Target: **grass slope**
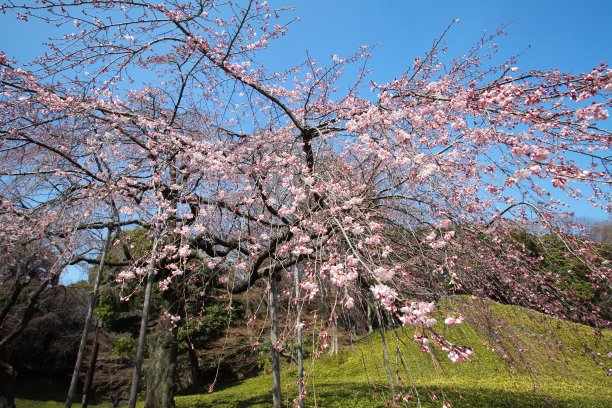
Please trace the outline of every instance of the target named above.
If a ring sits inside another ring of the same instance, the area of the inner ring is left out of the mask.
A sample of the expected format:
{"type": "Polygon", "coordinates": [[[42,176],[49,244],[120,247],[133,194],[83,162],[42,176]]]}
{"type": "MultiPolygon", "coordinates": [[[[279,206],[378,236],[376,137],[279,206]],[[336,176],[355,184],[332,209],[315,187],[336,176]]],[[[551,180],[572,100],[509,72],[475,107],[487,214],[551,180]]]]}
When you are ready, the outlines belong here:
{"type": "MultiPolygon", "coordinates": [[[[402,329],[387,331],[385,337],[395,384],[395,393],[391,392],[382,356],[382,341],[380,332],[367,337],[339,355],[306,362],[308,374],[306,381],[307,392],[306,407],[389,407],[394,393],[406,398],[398,406],[440,407],[444,404],[455,407],[612,407],[611,379],[606,372],[609,363],[608,352],[612,351],[612,335],[610,331],[598,332],[587,327],[552,318],[520,307],[503,305],[480,299],[456,297],[440,305],[439,318],[451,311],[460,311],[466,319],[466,323],[456,327],[439,327],[440,333],[455,343],[472,346],[476,351],[471,361],[453,365],[442,352],[422,353],[412,339],[413,331],[402,329]]],[[[212,407],[271,407],[270,375],[262,375],[210,394],[179,396],[175,399],[179,408],[212,407]]],[[[292,406],[296,393],[296,366],[286,366],[283,371],[283,394],[286,406],[292,406]]]]}

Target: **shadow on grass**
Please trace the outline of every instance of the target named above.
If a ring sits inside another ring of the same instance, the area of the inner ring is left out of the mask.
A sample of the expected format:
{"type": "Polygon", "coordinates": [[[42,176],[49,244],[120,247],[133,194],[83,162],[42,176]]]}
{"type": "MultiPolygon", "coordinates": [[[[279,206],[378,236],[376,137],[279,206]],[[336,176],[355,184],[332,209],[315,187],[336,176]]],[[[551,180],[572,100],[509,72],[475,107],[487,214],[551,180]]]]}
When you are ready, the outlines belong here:
{"type": "MultiPolygon", "coordinates": [[[[574,390],[576,395],[552,396],[542,392],[511,391],[486,388],[448,387],[436,387],[430,388],[418,387],[414,389],[401,390],[406,399],[399,406],[417,407],[419,403],[424,407],[440,408],[445,401],[453,408],[467,407],[514,408],[518,407],[533,408],[572,408],[576,407],[593,408],[607,408],[612,406],[612,397],[609,393],[605,395],[589,395],[579,394],[579,389],[574,390]]],[[[375,387],[358,383],[343,383],[338,385],[324,384],[317,386],[314,391],[309,388],[305,406],[362,408],[387,407],[392,397],[391,392],[385,387],[375,387]]],[[[222,392],[204,395],[193,395],[177,400],[177,408],[235,408],[268,407],[272,406],[271,393],[264,394],[258,390],[250,395],[241,395],[222,392]]],[[[293,407],[292,395],[289,400],[286,395],[282,406],[293,407]]]]}
{"type": "MultiPolygon", "coordinates": [[[[16,408],[64,408],[69,385],[59,382],[47,380],[38,380],[29,379],[19,381],[16,385],[15,392],[16,408]]],[[[89,407],[94,408],[99,407],[106,408],[111,406],[110,402],[94,400],[90,402],[89,407]]],[[[79,389],[73,402],[73,406],[81,406],[81,394],[79,389]]]]}
{"type": "Polygon", "coordinates": [[[62,383],[46,380],[29,380],[20,381],[16,384],[15,393],[16,398],[22,399],[47,401],[65,402],[68,389],[68,385],[62,383]]]}

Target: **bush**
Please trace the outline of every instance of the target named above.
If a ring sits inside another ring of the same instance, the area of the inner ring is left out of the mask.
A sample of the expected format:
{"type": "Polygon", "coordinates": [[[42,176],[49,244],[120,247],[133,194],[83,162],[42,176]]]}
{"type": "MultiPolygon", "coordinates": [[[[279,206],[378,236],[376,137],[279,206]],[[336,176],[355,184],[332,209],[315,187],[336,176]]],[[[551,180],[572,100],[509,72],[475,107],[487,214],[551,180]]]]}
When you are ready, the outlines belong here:
{"type": "Polygon", "coordinates": [[[136,354],[137,340],[129,336],[123,336],[114,343],[112,347],[112,354],[113,356],[129,358],[134,358],[136,354]]]}

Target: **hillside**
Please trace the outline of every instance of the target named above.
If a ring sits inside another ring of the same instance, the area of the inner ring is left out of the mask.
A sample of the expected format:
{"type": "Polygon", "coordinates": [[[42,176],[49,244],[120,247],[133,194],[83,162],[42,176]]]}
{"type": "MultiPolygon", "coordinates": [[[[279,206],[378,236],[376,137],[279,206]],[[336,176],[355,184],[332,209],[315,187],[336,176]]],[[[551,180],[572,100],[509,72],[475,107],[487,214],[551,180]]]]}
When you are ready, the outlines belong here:
{"type": "MultiPolygon", "coordinates": [[[[412,331],[401,329],[386,332],[386,340],[396,383],[395,394],[402,394],[400,405],[441,407],[444,403],[453,407],[612,407],[611,379],[607,373],[610,363],[608,352],[612,351],[612,335],[610,331],[598,332],[593,329],[546,316],[521,307],[502,305],[481,299],[457,297],[439,306],[441,315],[445,310],[460,311],[467,321],[457,327],[440,327],[440,333],[455,342],[473,347],[476,352],[470,362],[452,364],[442,352],[436,350],[431,354],[420,352],[417,344],[412,341],[412,331]]],[[[356,342],[339,355],[306,361],[308,395],[305,406],[336,407],[383,407],[392,397],[382,356],[382,335],[378,332],[356,342]]],[[[176,397],[177,407],[270,407],[270,375],[261,375],[211,393],[176,397]]],[[[283,389],[286,405],[291,406],[296,394],[296,365],[287,365],[283,371],[283,389]]]]}

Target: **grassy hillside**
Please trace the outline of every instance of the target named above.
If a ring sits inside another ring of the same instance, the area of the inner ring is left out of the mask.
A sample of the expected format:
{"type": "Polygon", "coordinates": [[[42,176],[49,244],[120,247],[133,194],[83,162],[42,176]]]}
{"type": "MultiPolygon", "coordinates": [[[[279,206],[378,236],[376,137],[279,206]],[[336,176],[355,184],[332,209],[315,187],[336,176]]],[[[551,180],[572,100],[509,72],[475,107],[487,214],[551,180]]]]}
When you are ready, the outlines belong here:
{"type": "MultiPolygon", "coordinates": [[[[457,343],[471,346],[476,350],[471,362],[452,364],[443,353],[436,351],[430,354],[420,352],[417,344],[412,341],[413,331],[401,329],[386,332],[385,336],[395,382],[395,394],[401,394],[406,406],[441,407],[444,402],[454,407],[612,407],[612,379],[606,374],[611,361],[606,354],[612,350],[612,334],[609,330],[602,333],[587,327],[552,318],[520,307],[502,305],[483,300],[462,297],[453,299],[440,306],[440,316],[444,315],[444,309],[461,312],[466,319],[466,324],[454,327],[439,327],[440,333],[457,343]]],[[[361,340],[337,356],[307,362],[307,406],[334,407],[384,407],[392,397],[382,356],[382,341],[380,332],[361,340]]],[[[177,397],[177,407],[271,407],[270,375],[262,375],[213,393],[177,397]]],[[[283,373],[283,391],[286,405],[291,406],[296,394],[296,366],[286,366],[283,373]]]]}
{"type": "MultiPolygon", "coordinates": [[[[391,392],[382,356],[382,340],[380,332],[359,340],[336,356],[306,361],[307,407],[386,407],[395,394],[406,400],[398,406],[442,407],[444,403],[453,407],[612,407],[612,378],[606,374],[612,362],[608,355],[612,350],[612,331],[599,332],[588,327],[549,317],[523,308],[498,304],[487,300],[457,297],[439,305],[437,318],[440,322],[448,312],[460,312],[465,318],[464,324],[452,328],[437,324],[440,333],[453,342],[474,347],[475,353],[471,361],[454,365],[439,349],[430,354],[422,353],[412,339],[413,330],[399,328],[394,331],[387,331],[385,337],[395,384],[395,393],[391,392]]],[[[270,374],[264,374],[211,393],[177,396],[177,408],[271,407],[270,374]]],[[[296,365],[288,365],[283,368],[283,397],[288,408],[296,394],[296,365]]],[[[17,400],[17,407],[61,407],[62,403],[27,401],[17,400]]]]}

